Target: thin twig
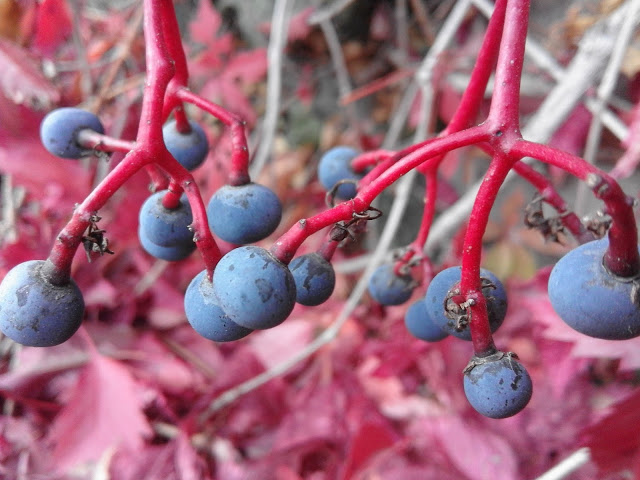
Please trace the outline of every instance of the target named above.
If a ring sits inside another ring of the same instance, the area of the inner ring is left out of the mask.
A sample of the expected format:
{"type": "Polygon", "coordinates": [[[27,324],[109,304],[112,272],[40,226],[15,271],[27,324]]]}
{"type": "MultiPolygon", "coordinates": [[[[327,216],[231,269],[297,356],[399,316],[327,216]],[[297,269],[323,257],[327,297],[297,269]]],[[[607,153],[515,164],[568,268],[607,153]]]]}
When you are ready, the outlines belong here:
{"type": "Polygon", "coordinates": [[[83,95],[83,98],[86,98],[91,94],[93,87],[91,68],[88,58],[88,54],[80,30],[80,22],[81,18],[80,13],[82,6],[80,1],[76,0],[74,7],[76,7],[71,9],[73,17],[72,40],[77,53],[77,64],[81,73],[80,80],[80,84],[83,95]]]}
{"type": "Polygon", "coordinates": [[[138,296],[142,295],[145,292],[152,286],[153,286],[158,279],[163,273],[169,265],[169,262],[164,260],[156,260],[145,274],[134,287],[134,294],[138,296]]]}
{"type": "Polygon", "coordinates": [[[434,99],[433,78],[434,71],[440,56],[450,44],[460,25],[463,21],[471,4],[471,0],[459,0],[456,4],[444,23],[427,55],[426,55],[416,73],[415,77],[421,92],[421,100],[420,117],[414,137],[416,143],[425,139],[428,126],[432,116],[434,99]]]}
{"type": "Polygon", "coordinates": [[[352,3],[355,0],[336,0],[331,4],[321,9],[316,10],[313,14],[310,15],[307,21],[309,25],[316,25],[320,24],[325,21],[330,20],[334,16],[338,14],[352,3]]]}
{"type": "Polygon", "coordinates": [[[409,57],[409,36],[408,21],[407,0],[395,0],[395,7],[394,12],[396,28],[396,41],[399,54],[397,58],[400,64],[404,66],[407,62],[409,57]]]}
{"type": "Polygon", "coordinates": [[[588,448],[581,448],[539,477],[535,480],[561,480],[563,479],[583,466],[590,460],[590,452],[588,448]]]}
{"type": "MultiPolygon", "coordinates": [[[[97,111],[105,101],[108,101],[111,97],[107,94],[110,90],[118,72],[123,64],[130,56],[131,46],[136,39],[141,28],[143,17],[143,9],[141,3],[135,11],[126,30],[124,35],[121,40],[117,45],[115,51],[115,57],[109,68],[100,81],[100,89],[93,101],[91,108],[97,111]]],[[[142,82],[145,80],[143,76],[142,82]]]]}
{"type": "Polygon", "coordinates": [[[432,45],[435,40],[435,30],[433,24],[430,19],[426,8],[424,4],[421,0],[410,0],[411,6],[416,19],[420,29],[428,45],[432,45]]]}
{"type": "Polygon", "coordinates": [[[262,127],[262,140],[259,145],[251,169],[251,177],[257,177],[271,155],[279,118],[281,97],[283,52],[286,44],[289,22],[295,0],[276,0],[272,16],[269,43],[267,52],[268,62],[268,72],[266,106],[266,110],[262,127]]]}
{"type": "MultiPolygon", "coordinates": [[[[626,13],[625,18],[615,40],[613,51],[598,88],[595,100],[595,112],[590,125],[583,157],[586,161],[592,164],[596,162],[596,157],[600,144],[603,125],[601,114],[612,95],[616,85],[622,63],[635,26],[638,20],[638,13],[640,9],[640,0],[631,0],[624,5],[626,13]]],[[[575,200],[576,206],[584,205],[588,189],[586,184],[580,183],[577,190],[575,200]]]]}

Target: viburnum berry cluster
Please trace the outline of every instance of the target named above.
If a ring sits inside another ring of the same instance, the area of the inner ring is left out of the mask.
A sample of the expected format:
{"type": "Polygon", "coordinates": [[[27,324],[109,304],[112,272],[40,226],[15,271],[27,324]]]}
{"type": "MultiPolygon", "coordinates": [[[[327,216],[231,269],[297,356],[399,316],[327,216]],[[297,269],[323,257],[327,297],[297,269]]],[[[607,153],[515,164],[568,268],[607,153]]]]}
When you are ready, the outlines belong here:
{"type": "Polygon", "coordinates": [[[491,157],[469,219],[460,266],[442,269],[428,281],[425,296],[406,309],[406,329],[428,343],[452,336],[472,342],[474,353],[463,373],[464,390],[471,405],[485,417],[506,418],[525,408],[533,391],[529,374],[514,352],[500,351],[492,337],[505,319],[508,299],[505,287],[493,273],[481,267],[482,240],[492,208],[508,174],[513,171],[538,190],[538,200],[558,211],[555,219],[529,214],[528,223],[549,235],[565,229],[582,244],[559,261],[549,277],[550,301],[564,321],[579,332],[598,338],[622,340],[640,335],[640,259],[633,203],[612,177],[577,156],[523,138],[520,132],[520,87],[529,10],[528,0],[498,0],[468,86],[451,121],[438,136],[396,151],[378,150],[361,152],[347,145],[325,151],[318,165],[318,180],[327,190],[328,209],[295,223],[267,249],[253,244],[270,236],[282,221],[282,205],[273,190],[252,181],[249,172],[249,153],[242,119],[189,90],[187,64],[171,0],[144,0],[147,77],[136,141],[126,141],[108,136],[96,114],[76,108],[60,108],[49,113],[41,124],[41,139],[48,151],[62,158],[76,159],[97,152],[125,152],[126,156],[75,210],[71,219],[58,236],[48,258],[20,263],[7,274],[0,286],[0,328],[5,335],[26,346],[53,346],[68,340],[81,325],[84,310],[83,295],[71,277],[71,263],[80,245],[89,253],[112,253],[99,222],[99,210],[128,179],[144,168],[150,175],[153,192],[140,209],[138,233],[141,246],[152,256],[169,261],[183,260],[198,249],[205,268],[193,278],[184,295],[186,319],[200,335],[218,343],[239,340],[255,330],[274,328],[287,319],[296,303],[315,307],[329,299],[337,282],[331,259],[341,242],[349,242],[353,229],[379,217],[383,213],[371,206],[375,199],[402,176],[416,169],[426,180],[424,212],[416,239],[392,262],[378,266],[369,281],[370,296],[382,305],[399,305],[406,302],[423,279],[416,271],[431,264],[423,253],[435,213],[438,190],[438,171],[446,153],[474,144],[491,157]],[[227,182],[205,203],[191,172],[203,163],[210,148],[202,126],[187,117],[183,104],[191,104],[221,121],[231,131],[232,145],[227,182]],[[573,213],[548,179],[524,161],[527,157],[557,167],[586,183],[604,204],[603,213],[609,220],[606,238],[600,238],[573,213]],[[326,239],[319,251],[295,256],[306,238],[325,230],[326,239]],[[481,123],[477,122],[484,93],[492,74],[494,86],[489,114],[481,123]],[[237,247],[222,256],[216,237],[237,247]]]}

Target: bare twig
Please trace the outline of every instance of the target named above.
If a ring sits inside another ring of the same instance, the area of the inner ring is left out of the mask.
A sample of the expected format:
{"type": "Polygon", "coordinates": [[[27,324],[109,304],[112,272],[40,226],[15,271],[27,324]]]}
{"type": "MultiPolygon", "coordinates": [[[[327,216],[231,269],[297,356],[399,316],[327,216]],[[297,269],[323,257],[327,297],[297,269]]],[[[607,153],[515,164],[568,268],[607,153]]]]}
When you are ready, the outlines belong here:
{"type": "Polygon", "coordinates": [[[590,461],[590,452],[588,448],[581,448],[562,461],[554,467],[536,479],[537,480],[561,480],[577,470],[590,461]]]}
{"type": "MultiPolygon", "coordinates": [[[[622,26],[618,32],[611,56],[600,83],[594,103],[595,111],[589,129],[584,155],[584,159],[591,164],[595,163],[597,152],[599,148],[603,127],[602,112],[609,101],[616,85],[622,63],[635,26],[636,26],[640,9],[640,0],[631,0],[624,5],[626,13],[622,26]]],[[[584,204],[589,188],[582,182],[578,187],[575,200],[577,206],[584,204]]]]}
{"type": "Polygon", "coordinates": [[[73,17],[72,40],[77,53],[77,63],[81,73],[80,84],[84,99],[87,98],[91,93],[93,88],[93,84],[91,76],[91,68],[89,63],[87,51],[85,47],[85,43],[80,32],[80,12],[82,8],[81,2],[77,0],[74,7],[76,7],[71,9],[73,17]]]}
{"type": "Polygon", "coordinates": [[[262,138],[251,167],[251,177],[257,177],[272,153],[272,147],[276,132],[280,110],[281,96],[283,52],[286,43],[289,21],[295,0],[276,0],[272,16],[269,43],[267,52],[268,60],[268,74],[267,87],[266,110],[262,128],[262,138]]]}
{"type": "Polygon", "coordinates": [[[308,25],[317,25],[330,19],[334,16],[338,14],[352,3],[355,0],[337,0],[324,8],[316,10],[313,14],[309,16],[308,21],[308,25]]]}

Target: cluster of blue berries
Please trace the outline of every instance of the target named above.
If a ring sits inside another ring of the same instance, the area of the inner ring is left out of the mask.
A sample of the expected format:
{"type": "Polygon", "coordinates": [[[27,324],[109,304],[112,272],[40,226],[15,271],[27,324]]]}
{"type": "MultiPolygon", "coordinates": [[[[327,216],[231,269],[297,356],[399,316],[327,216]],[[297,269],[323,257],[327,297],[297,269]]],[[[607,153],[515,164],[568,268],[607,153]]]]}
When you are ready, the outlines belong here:
{"type": "MultiPolygon", "coordinates": [[[[287,266],[269,250],[251,244],[266,238],[275,231],[281,221],[282,206],[273,191],[257,183],[248,182],[241,185],[226,185],[214,193],[206,208],[210,228],[217,237],[237,246],[221,258],[210,277],[206,269],[196,275],[186,290],[184,304],[187,320],[200,335],[218,343],[238,340],[257,330],[272,328],[280,324],[289,316],[295,305],[316,306],[328,300],[334,290],[336,279],[330,256],[319,251],[297,256],[287,266]]],[[[549,279],[549,294],[552,305],[565,322],[583,334],[606,339],[627,339],[640,335],[640,282],[638,278],[619,278],[609,272],[602,262],[608,245],[605,239],[585,244],[569,253],[556,264],[549,279]]],[[[8,273],[0,285],[0,331],[15,341],[28,346],[51,346],[67,341],[80,326],[85,311],[82,294],[72,279],[57,272],[49,260],[35,260],[19,264],[8,273]]],[[[464,390],[472,406],[482,414],[494,418],[512,416],[526,406],[532,394],[531,378],[514,354],[496,351],[473,357],[464,373],[464,390]]],[[[469,314],[453,300],[460,292],[461,266],[441,270],[429,283],[426,293],[406,309],[405,324],[411,334],[424,341],[435,342],[451,336],[472,341],[469,314]]],[[[160,191],[148,196],[139,213],[139,238],[142,246],[151,256],[168,261],[179,261],[189,256],[197,248],[190,227],[193,221],[191,207],[185,194],[168,208],[163,201],[168,191],[160,191]]],[[[61,108],[47,115],[41,125],[41,139],[47,150],[61,158],[79,158],[93,153],[79,142],[79,132],[86,130],[104,134],[104,127],[93,113],[74,108],[61,108]]],[[[352,162],[360,153],[349,147],[336,147],[323,154],[318,166],[318,179],[334,199],[349,200],[357,195],[357,183],[365,173],[353,171],[352,162]]],[[[165,145],[176,161],[189,171],[203,164],[209,150],[207,139],[201,126],[192,121],[188,132],[180,132],[175,122],[168,122],[163,129],[165,145]]],[[[370,276],[369,287],[371,298],[383,305],[400,305],[409,300],[418,284],[408,272],[394,264],[383,264],[370,276]]],[[[491,332],[495,332],[504,321],[507,310],[507,292],[501,281],[490,271],[481,269],[480,276],[491,332]]]]}

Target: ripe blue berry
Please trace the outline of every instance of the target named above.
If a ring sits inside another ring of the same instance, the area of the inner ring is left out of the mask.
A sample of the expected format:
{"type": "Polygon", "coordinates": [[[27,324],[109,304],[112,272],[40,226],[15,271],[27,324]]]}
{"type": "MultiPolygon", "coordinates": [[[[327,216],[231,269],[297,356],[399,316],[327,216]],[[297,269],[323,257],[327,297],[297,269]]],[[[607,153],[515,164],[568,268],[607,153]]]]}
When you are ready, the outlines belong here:
{"type": "MultiPolygon", "coordinates": [[[[448,268],[438,273],[429,284],[425,297],[426,309],[436,325],[451,335],[464,340],[471,341],[471,333],[466,320],[455,313],[455,306],[452,300],[447,300],[449,292],[458,287],[461,276],[461,267],[457,266],[448,268]],[[445,312],[445,304],[449,307],[445,312]]],[[[480,269],[480,275],[483,280],[483,294],[486,300],[488,317],[491,331],[495,332],[501,325],[506,315],[507,309],[507,293],[501,281],[491,272],[485,269],[480,269]]]]}
{"type": "Polygon", "coordinates": [[[528,403],[532,395],[532,381],[526,369],[516,358],[512,353],[497,352],[485,357],[474,357],[465,369],[463,382],[465,394],[472,407],[481,414],[490,418],[499,419],[513,416],[522,410],[528,403]]]}
{"type": "Polygon", "coordinates": [[[292,260],[289,267],[294,279],[296,287],[296,302],[306,306],[316,306],[325,302],[332,295],[335,285],[335,272],[330,262],[317,252],[302,255],[292,260]]]}
{"type": "Polygon", "coordinates": [[[138,230],[138,235],[140,243],[143,248],[147,253],[156,258],[168,261],[179,261],[184,259],[191,255],[196,248],[195,242],[189,238],[184,240],[180,243],[170,246],[161,246],[151,242],[140,226],[138,230]]]}
{"type": "Polygon", "coordinates": [[[201,336],[216,342],[226,342],[238,340],[248,335],[252,330],[238,325],[229,318],[219,305],[213,289],[213,284],[207,277],[207,271],[203,270],[191,282],[186,291],[184,299],[185,313],[190,324],[201,336]]]}
{"type": "Polygon", "coordinates": [[[33,260],[19,264],[9,271],[0,285],[0,329],[6,336],[23,345],[41,347],[58,345],[69,339],[79,329],[84,313],[84,303],[82,294],[73,280],[63,285],[55,285],[48,281],[42,273],[42,268],[47,262],[42,260],[33,260]]]}
{"type": "MultiPolygon", "coordinates": [[[[325,189],[329,192],[340,180],[353,180],[357,182],[363,175],[353,171],[351,167],[351,161],[360,153],[351,147],[339,146],[326,151],[321,158],[318,167],[318,179],[325,189]]],[[[344,183],[337,188],[335,197],[345,200],[351,199],[355,197],[357,193],[356,185],[353,183],[344,183]]]]}
{"type": "Polygon", "coordinates": [[[201,126],[196,122],[190,121],[191,131],[187,133],[181,133],[177,128],[176,122],[174,119],[163,126],[163,139],[168,150],[171,154],[182,166],[191,171],[200,166],[206,159],[209,149],[209,144],[205,133],[201,126]]]}
{"type": "Polygon", "coordinates": [[[244,244],[253,243],[265,238],[275,231],[280,222],[282,214],[282,207],[278,198],[272,190],[260,184],[249,183],[238,186],[225,185],[216,191],[210,200],[207,207],[207,214],[212,231],[221,239],[234,244],[244,244]]]}
{"type": "Polygon", "coordinates": [[[383,264],[376,268],[369,280],[368,287],[369,292],[373,299],[379,303],[386,306],[395,305],[399,305],[407,301],[411,296],[416,284],[411,275],[396,275],[393,264],[383,264]]]}
{"type": "Polygon", "coordinates": [[[611,340],[622,340],[637,337],[640,333],[640,308],[638,279],[622,279],[613,275],[604,267],[603,258],[608,247],[608,238],[585,243],[572,250],[559,260],[553,268],[548,281],[548,290],[549,298],[554,309],[564,322],[579,332],[592,337],[611,340]]]}
{"type": "Polygon", "coordinates": [[[94,114],[88,111],[77,108],[67,107],[54,110],[47,114],[42,121],[40,128],[40,134],[41,140],[45,148],[52,154],[62,158],[67,158],[76,159],[91,154],[91,150],[83,148],[77,141],[78,132],[84,129],[88,129],[103,134],[104,128],[98,117],[94,114]]]}
{"type": "Polygon", "coordinates": [[[429,315],[427,311],[424,299],[420,299],[412,304],[406,311],[404,320],[407,330],[416,338],[429,342],[437,342],[447,337],[448,333],[435,324],[429,315]]]}
{"type": "Polygon", "coordinates": [[[193,221],[191,209],[186,196],[183,194],[177,207],[172,209],[165,208],[161,202],[167,190],[153,193],[143,204],[139,213],[139,222],[140,228],[144,235],[145,239],[158,246],[169,247],[188,244],[189,240],[192,243],[193,233],[189,230],[189,226],[193,221]]]}
{"type": "Polygon", "coordinates": [[[250,329],[265,329],[277,326],[287,318],[293,309],[296,298],[296,289],[293,277],[287,266],[278,260],[268,250],[255,246],[243,246],[228,252],[216,266],[213,277],[214,291],[220,306],[235,323],[250,329]]]}

